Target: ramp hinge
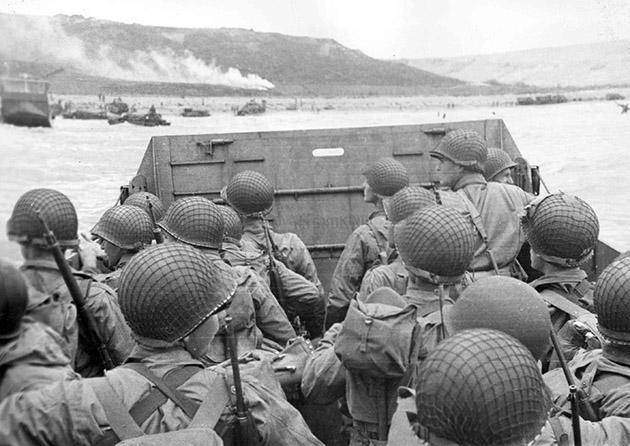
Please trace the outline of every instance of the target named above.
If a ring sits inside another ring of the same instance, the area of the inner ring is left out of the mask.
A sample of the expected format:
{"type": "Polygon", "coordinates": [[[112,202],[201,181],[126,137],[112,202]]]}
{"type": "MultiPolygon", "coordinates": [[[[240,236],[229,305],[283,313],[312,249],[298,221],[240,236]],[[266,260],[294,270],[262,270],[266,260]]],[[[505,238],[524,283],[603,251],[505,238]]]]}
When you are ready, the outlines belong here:
{"type": "Polygon", "coordinates": [[[203,153],[212,157],[214,156],[214,152],[215,146],[232,144],[235,141],[231,139],[214,139],[209,141],[203,142],[198,142],[195,144],[205,152],[203,153]]]}

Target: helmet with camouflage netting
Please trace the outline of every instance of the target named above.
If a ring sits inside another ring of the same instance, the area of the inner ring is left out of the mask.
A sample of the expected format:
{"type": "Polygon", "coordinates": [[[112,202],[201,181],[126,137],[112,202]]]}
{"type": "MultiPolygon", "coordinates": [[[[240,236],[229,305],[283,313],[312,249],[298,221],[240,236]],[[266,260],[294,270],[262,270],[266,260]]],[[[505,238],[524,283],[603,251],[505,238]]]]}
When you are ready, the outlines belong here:
{"type": "Polygon", "coordinates": [[[221,211],[216,204],[202,197],[193,196],[177,200],[170,205],[164,217],[157,225],[176,240],[201,248],[220,249],[223,240],[224,222],[221,211]]]}
{"type": "Polygon", "coordinates": [[[395,243],[401,257],[407,269],[416,276],[423,277],[437,283],[457,282],[473,260],[476,242],[476,233],[471,221],[467,219],[458,211],[448,207],[435,205],[417,211],[395,227],[395,243]]]}
{"type": "Polygon", "coordinates": [[[407,186],[395,193],[388,202],[387,207],[387,214],[388,218],[393,224],[397,224],[414,213],[416,211],[428,206],[437,205],[435,194],[427,189],[419,186],[407,186]]]}
{"type": "Polygon", "coordinates": [[[446,159],[456,164],[478,172],[483,173],[483,169],[487,159],[488,151],[485,140],[476,132],[471,130],[456,129],[447,133],[441,141],[436,149],[430,152],[430,156],[440,159],[446,159]]]}
{"type": "Polygon", "coordinates": [[[269,211],[273,203],[274,195],[274,188],[270,181],[263,175],[257,172],[248,170],[238,173],[231,178],[225,190],[225,200],[238,212],[244,215],[251,215],[269,211]]]}
{"type": "Polygon", "coordinates": [[[121,205],[109,209],[105,212],[91,231],[92,234],[122,249],[137,250],[152,243],[153,237],[153,226],[149,216],[140,208],[135,206],[121,205]]]}
{"type": "Polygon", "coordinates": [[[464,330],[441,342],[419,366],[416,389],[416,400],[418,420],[422,427],[433,435],[464,445],[523,445],[535,438],[545,424],[551,404],[550,397],[536,362],[527,348],[514,338],[502,332],[486,329],[464,330]]]}
{"type": "Polygon", "coordinates": [[[487,159],[484,168],[484,176],[487,181],[491,181],[501,172],[506,169],[511,168],[517,165],[505,151],[498,148],[488,148],[487,159]]]}
{"type": "Polygon", "coordinates": [[[225,224],[224,229],[224,240],[229,241],[233,243],[239,243],[241,239],[243,232],[243,227],[240,216],[238,214],[235,210],[228,206],[223,205],[218,207],[221,210],[225,224]]]}
{"type": "Polygon", "coordinates": [[[399,162],[392,158],[381,158],[362,173],[366,178],[368,184],[375,193],[382,196],[391,196],[409,184],[409,178],[406,168],[399,162]]]}
{"type": "Polygon", "coordinates": [[[118,291],[121,310],[133,332],[138,336],[170,342],[174,342],[188,335],[209,317],[224,308],[232,297],[236,289],[236,283],[222,274],[223,269],[216,268],[213,262],[193,247],[180,244],[162,244],[152,246],[135,255],[123,270],[118,291]]]}
{"type": "Polygon", "coordinates": [[[615,343],[630,344],[630,257],[626,257],[612,263],[606,267],[598,277],[594,290],[594,305],[600,331],[608,340],[615,343]]]}
{"type": "Polygon", "coordinates": [[[67,196],[60,192],[52,189],[41,188],[28,191],[19,198],[14,207],[13,212],[7,224],[7,233],[9,240],[45,247],[49,245],[44,238],[44,229],[40,217],[44,220],[62,246],[76,246],[78,242],[77,234],[78,224],[77,214],[74,206],[67,196]]]}
{"type": "Polygon", "coordinates": [[[562,193],[557,193],[545,197],[529,205],[526,209],[526,213],[522,220],[523,227],[527,238],[534,251],[547,262],[567,267],[576,267],[591,255],[598,238],[599,230],[599,222],[594,210],[585,202],[579,198],[562,193]]]}
{"type": "Polygon", "coordinates": [[[135,206],[144,210],[149,215],[152,210],[153,218],[156,222],[162,219],[165,213],[165,207],[161,200],[154,194],[147,192],[136,192],[128,197],[125,201],[123,205],[135,206]],[[151,204],[151,208],[149,208],[149,203],[151,204]]]}
{"type": "Polygon", "coordinates": [[[17,337],[22,318],[26,310],[28,298],[28,292],[26,282],[19,270],[5,260],[0,259],[0,341],[11,339],[17,337]]]}
{"type": "Polygon", "coordinates": [[[451,310],[446,316],[449,324],[455,332],[476,328],[485,328],[498,330],[513,336],[525,345],[536,359],[540,359],[548,350],[551,321],[546,303],[542,299],[537,291],[526,283],[510,277],[500,276],[493,276],[480,279],[467,287],[462,293],[451,310]]]}

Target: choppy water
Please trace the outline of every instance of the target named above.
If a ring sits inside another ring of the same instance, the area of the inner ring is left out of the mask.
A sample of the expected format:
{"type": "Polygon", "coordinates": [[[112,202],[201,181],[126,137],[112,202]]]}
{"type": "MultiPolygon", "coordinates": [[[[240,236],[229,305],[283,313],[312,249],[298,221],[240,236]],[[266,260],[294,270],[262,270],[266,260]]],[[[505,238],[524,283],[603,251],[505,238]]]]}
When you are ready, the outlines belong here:
{"type": "MultiPolygon", "coordinates": [[[[629,190],[630,186],[630,114],[621,115],[616,104],[609,102],[572,102],[558,105],[519,107],[462,106],[455,109],[438,109],[434,107],[410,111],[378,109],[353,111],[325,110],[320,112],[304,111],[272,111],[260,116],[236,117],[229,113],[216,113],[207,118],[164,117],[173,123],[170,127],[145,128],[125,124],[110,126],[104,121],[81,121],[57,119],[52,129],[29,129],[0,124],[0,224],[4,228],[15,202],[24,191],[37,187],[49,187],[61,190],[71,198],[78,210],[81,230],[86,231],[96,222],[101,214],[116,201],[120,185],[126,184],[135,173],[151,136],[156,135],[344,127],[443,122],[437,111],[447,113],[446,122],[474,119],[503,118],[520,151],[531,163],[540,165],[544,180],[552,191],[560,190],[580,196],[593,206],[600,218],[602,239],[618,249],[628,249],[630,238],[626,232],[630,222],[629,190]]],[[[7,241],[3,230],[0,236],[0,257],[19,258],[17,246],[7,241]]]]}

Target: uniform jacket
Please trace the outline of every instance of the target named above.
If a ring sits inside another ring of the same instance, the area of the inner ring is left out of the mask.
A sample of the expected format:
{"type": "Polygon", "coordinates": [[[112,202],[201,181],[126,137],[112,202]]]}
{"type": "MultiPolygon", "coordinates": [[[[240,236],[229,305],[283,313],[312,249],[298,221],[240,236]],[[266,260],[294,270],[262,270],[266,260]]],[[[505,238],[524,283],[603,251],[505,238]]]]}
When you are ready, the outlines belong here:
{"type": "Polygon", "coordinates": [[[22,321],[18,337],[0,345],[0,400],[11,394],[36,389],[48,384],[64,380],[78,379],[79,375],[73,371],[71,360],[62,350],[61,346],[64,342],[59,334],[44,324],[34,321],[27,317],[22,321]]]}
{"type": "MultiPolygon", "coordinates": [[[[120,364],[127,358],[135,343],[132,337],[131,332],[120,310],[116,293],[109,287],[96,281],[89,275],[75,271],[75,275],[80,288],[89,290],[86,299],[86,308],[95,318],[98,330],[98,334],[105,344],[114,362],[120,364]]],[[[36,261],[27,261],[22,265],[21,270],[32,286],[39,291],[48,295],[58,293],[61,300],[71,304],[72,298],[54,261],[42,260],[36,261]]],[[[84,377],[98,376],[102,374],[103,369],[97,352],[89,345],[82,326],[78,325],[79,338],[76,358],[74,364],[75,370],[84,377]]]]}
{"type": "Polygon", "coordinates": [[[359,294],[362,296],[368,296],[375,290],[380,287],[387,287],[392,289],[403,296],[406,292],[409,280],[408,273],[399,256],[392,262],[386,265],[379,265],[372,268],[367,271],[361,283],[359,294]]]}
{"type": "MultiPolygon", "coordinates": [[[[288,340],[296,336],[295,332],[282,309],[278,304],[266,285],[260,281],[255,273],[247,267],[232,267],[227,264],[214,252],[206,252],[206,254],[218,268],[222,270],[224,275],[232,278],[238,284],[236,291],[226,312],[234,319],[232,323],[237,339],[238,351],[243,353],[257,349],[262,345],[263,337],[270,339],[284,346],[288,340]]],[[[208,365],[220,363],[229,358],[226,348],[226,333],[222,327],[212,341],[208,351],[202,359],[208,365]]]]}
{"type": "MultiPolygon", "coordinates": [[[[316,286],[307,279],[291,270],[278,260],[273,260],[280,279],[285,299],[284,311],[289,320],[293,320],[298,315],[313,339],[321,336],[324,322],[325,303],[316,286]]],[[[259,250],[253,251],[245,251],[233,243],[224,242],[222,256],[227,262],[237,268],[253,271],[257,274],[259,280],[264,283],[263,287],[270,291],[264,292],[278,305],[275,297],[269,289],[270,279],[268,268],[269,256],[259,250]]]]}
{"type": "Polygon", "coordinates": [[[379,255],[388,249],[387,243],[390,224],[382,211],[376,211],[369,216],[369,224],[364,224],[355,229],[346,241],[345,246],[333,273],[328,300],[326,320],[326,327],[330,327],[333,323],[340,322],[344,319],[351,300],[359,290],[365,274],[380,259],[379,255]],[[377,237],[381,240],[377,242],[377,237]],[[370,226],[374,227],[373,231],[370,226]]]}
{"type": "MultiPolygon", "coordinates": [[[[518,187],[513,185],[493,182],[488,183],[480,173],[467,173],[454,185],[453,190],[470,200],[478,211],[485,231],[487,235],[489,247],[492,251],[498,267],[503,268],[510,265],[518,254],[525,240],[520,223],[520,217],[524,207],[530,203],[534,197],[518,187]]],[[[471,265],[471,271],[487,271],[493,268],[489,256],[478,251],[471,265]]]]}
{"type": "MultiPolygon", "coordinates": [[[[91,379],[107,379],[125,407],[129,409],[152,390],[152,384],[145,378],[129,368],[119,367],[106,373],[106,377],[59,382],[36,391],[15,394],[0,402],[0,444],[31,445],[94,445],[110,427],[105,412],[91,385],[91,379]]],[[[277,390],[273,390],[262,384],[252,376],[247,375],[242,378],[245,401],[251,412],[257,428],[267,445],[322,445],[309,430],[299,412],[290,405],[277,390]]],[[[132,356],[134,361],[140,361],[159,377],[174,369],[187,365],[199,365],[199,371],[177,389],[188,398],[200,403],[206,398],[212,398],[213,388],[226,385],[225,377],[228,373],[223,367],[205,368],[181,347],[175,345],[169,348],[154,349],[139,347],[132,356]]],[[[172,431],[186,428],[191,421],[172,400],[168,400],[139,427],[147,434],[172,431]]],[[[233,414],[229,402],[220,418],[225,421],[233,414]]]]}
{"type": "Polygon", "coordinates": [[[120,284],[120,277],[122,273],[124,267],[131,259],[135,253],[124,253],[116,265],[115,270],[107,273],[103,273],[95,275],[96,279],[105,284],[117,292],[120,284]]]}

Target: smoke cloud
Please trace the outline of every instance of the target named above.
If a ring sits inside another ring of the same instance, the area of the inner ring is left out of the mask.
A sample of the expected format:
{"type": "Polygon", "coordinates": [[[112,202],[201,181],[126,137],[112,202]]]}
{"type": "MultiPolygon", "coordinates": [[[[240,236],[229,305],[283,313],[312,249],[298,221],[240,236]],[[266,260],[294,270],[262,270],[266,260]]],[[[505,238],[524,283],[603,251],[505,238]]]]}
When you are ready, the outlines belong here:
{"type": "Polygon", "coordinates": [[[208,64],[187,50],[177,52],[170,48],[144,51],[122,51],[106,44],[101,44],[95,49],[87,50],[86,46],[80,38],[68,35],[55,17],[37,17],[0,14],[0,56],[10,59],[25,61],[43,61],[72,67],[86,74],[111,78],[136,81],[211,84],[238,88],[264,90],[275,88],[271,82],[255,74],[243,75],[238,69],[230,67],[225,69],[216,65],[214,61],[208,64]]]}

